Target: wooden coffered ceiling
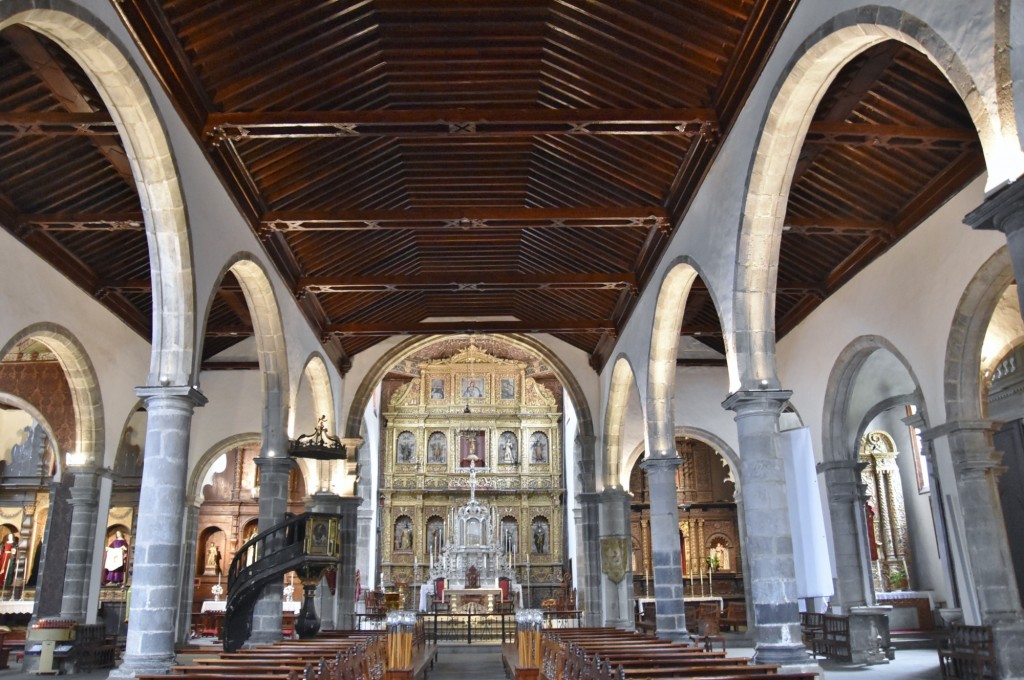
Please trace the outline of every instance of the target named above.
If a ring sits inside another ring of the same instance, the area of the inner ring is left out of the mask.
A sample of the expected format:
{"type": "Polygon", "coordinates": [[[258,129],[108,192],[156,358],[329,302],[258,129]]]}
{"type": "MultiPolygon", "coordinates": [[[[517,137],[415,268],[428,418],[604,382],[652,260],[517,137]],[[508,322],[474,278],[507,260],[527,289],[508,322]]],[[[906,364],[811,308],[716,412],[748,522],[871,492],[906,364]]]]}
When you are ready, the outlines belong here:
{"type": "MultiPolygon", "coordinates": [[[[114,5],[191,131],[343,372],[355,354],[396,333],[547,332],[590,354],[594,367],[602,366],[675,227],[680,221],[794,7],[792,0],[504,0],[236,2],[229,0],[119,0],[114,5]]],[[[956,95],[925,57],[895,43],[885,43],[856,58],[837,78],[819,108],[797,167],[782,246],[776,325],[781,335],[983,169],[969,116],[956,95]]],[[[23,27],[0,32],[0,219],[6,228],[148,338],[151,312],[147,248],[137,191],[110,115],[81,68],[54,44],[23,27]]],[[[206,361],[253,333],[239,284],[228,276],[211,307],[203,356],[206,361]]],[[[720,325],[708,294],[698,285],[689,301],[681,332],[721,351],[720,325]]]]}

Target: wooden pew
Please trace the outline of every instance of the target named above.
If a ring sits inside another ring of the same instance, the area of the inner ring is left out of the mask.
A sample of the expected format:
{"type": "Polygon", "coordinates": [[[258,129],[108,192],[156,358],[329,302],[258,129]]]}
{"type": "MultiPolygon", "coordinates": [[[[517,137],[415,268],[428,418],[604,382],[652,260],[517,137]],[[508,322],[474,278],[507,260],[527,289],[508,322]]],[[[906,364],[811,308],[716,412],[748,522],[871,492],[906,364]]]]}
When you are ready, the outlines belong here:
{"type": "Polygon", "coordinates": [[[938,650],[941,673],[942,677],[974,679],[998,677],[994,648],[994,643],[991,626],[976,626],[960,624],[951,624],[947,637],[938,650]]]}

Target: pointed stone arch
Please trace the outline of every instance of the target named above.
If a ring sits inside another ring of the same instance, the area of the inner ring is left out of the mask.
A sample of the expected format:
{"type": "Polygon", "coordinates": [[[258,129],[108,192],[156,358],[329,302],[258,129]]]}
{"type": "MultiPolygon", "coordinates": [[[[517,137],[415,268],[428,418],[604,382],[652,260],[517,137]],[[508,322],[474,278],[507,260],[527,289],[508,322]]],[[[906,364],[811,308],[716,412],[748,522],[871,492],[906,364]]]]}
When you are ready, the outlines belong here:
{"type": "Polygon", "coordinates": [[[865,6],[838,14],[805,41],[781,76],[763,120],[751,167],[738,244],[734,303],[736,368],[732,389],[779,388],[776,370],[774,324],[776,279],[783,222],[793,174],[802,144],[818,103],[839,70],[855,56],[875,44],[892,39],[902,41],[927,55],[961,96],[980,137],[991,181],[995,178],[994,167],[1019,167],[1020,147],[1009,151],[995,118],[956,51],[930,26],[907,12],[879,6],[865,6]]]}
{"type": "MultiPolygon", "coordinates": [[[[231,272],[238,280],[251,315],[263,396],[263,409],[262,424],[264,452],[267,457],[286,457],[288,415],[290,411],[290,388],[286,341],[281,313],[271,281],[264,267],[254,255],[242,252],[232,257],[216,279],[219,285],[226,273],[231,272]]],[[[204,319],[208,319],[214,296],[210,295],[204,319]]]]}
{"type": "Polygon", "coordinates": [[[170,146],[146,85],[124,53],[125,49],[102,23],[80,5],[54,0],[44,9],[31,0],[11,0],[0,5],[0,29],[12,24],[21,24],[44,35],[59,45],[81,65],[105,103],[115,124],[132,168],[144,217],[150,258],[153,317],[151,364],[147,385],[190,385],[195,374],[195,302],[191,247],[184,202],[170,146]]]}
{"type": "Polygon", "coordinates": [[[75,419],[74,452],[57,452],[61,467],[72,464],[90,467],[104,464],[105,441],[103,405],[96,372],[90,359],[83,346],[71,332],[61,326],[50,323],[40,323],[26,327],[13,336],[0,351],[0,356],[5,356],[19,343],[27,339],[34,339],[47,346],[55,355],[62,368],[70,390],[75,419]],[[76,458],[71,461],[64,460],[68,453],[76,453],[76,458]]]}
{"type": "Polygon", "coordinates": [[[614,362],[608,393],[605,420],[604,452],[601,478],[598,485],[603,487],[614,486],[628,488],[628,468],[625,472],[627,479],[622,479],[623,475],[621,463],[623,456],[623,444],[622,440],[630,396],[637,388],[634,371],[627,357],[621,356],[614,362]]]}

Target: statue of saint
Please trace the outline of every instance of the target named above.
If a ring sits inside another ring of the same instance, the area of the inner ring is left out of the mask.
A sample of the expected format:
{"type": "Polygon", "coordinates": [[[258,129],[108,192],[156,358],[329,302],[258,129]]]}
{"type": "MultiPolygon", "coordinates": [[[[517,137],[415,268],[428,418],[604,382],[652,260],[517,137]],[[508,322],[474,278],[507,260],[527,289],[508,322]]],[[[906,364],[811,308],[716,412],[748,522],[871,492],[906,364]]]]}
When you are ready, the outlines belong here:
{"type": "Polygon", "coordinates": [[[125,580],[125,572],[128,555],[128,543],[119,529],[115,534],[114,539],[110,542],[105,550],[103,584],[108,585],[122,585],[125,580]]]}
{"type": "Polygon", "coordinates": [[[218,547],[215,543],[210,543],[207,550],[206,557],[205,568],[204,573],[208,575],[222,574],[221,561],[221,555],[218,547]]]}

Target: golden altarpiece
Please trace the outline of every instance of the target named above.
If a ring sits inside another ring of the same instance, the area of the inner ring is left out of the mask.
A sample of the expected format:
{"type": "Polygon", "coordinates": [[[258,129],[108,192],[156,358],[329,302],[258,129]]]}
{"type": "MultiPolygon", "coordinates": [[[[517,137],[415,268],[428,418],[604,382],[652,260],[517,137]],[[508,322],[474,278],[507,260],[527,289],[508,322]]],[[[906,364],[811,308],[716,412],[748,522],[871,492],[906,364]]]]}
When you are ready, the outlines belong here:
{"type": "MultiPolygon", "coordinates": [[[[407,375],[390,374],[397,382],[384,413],[382,485],[381,554],[382,582],[386,585],[423,584],[440,571],[438,563],[455,537],[454,529],[461,509],[470,505],[471,477],[476,499],[489,513],[482,525],[490,535],[473,539],[496,546],[494,558],[519,584],[552,585],[560,583],[563,567],[564,494],[560,396],[553,393],[550,372],[545,375],[547,386],[538,380],[538,363],[496,356],[471,343],[447,357],[422,360],[401,368],[407,375]]],[[[447,574],[462,582],[464,574],[447,574]]]]}
{"type": "MultiPolygon", "coordinates": [[[[742,601],[744,597],[741,551],[735,489],[728,466],[720,454],[704,442],[690,438],[677,438],[676,447],[682,462],[677,469],[677,492],[681,564],[686,598],[696,598],[713,595],[727,601],[742,601]]],[[[651,559],[650,501],[646,474],[641,466],[642,458],[632,467],[629,490],[633,494],[631,525],[633,556],[634,590],[637,596],[647,597],[653,594],[651,559]]]]}

